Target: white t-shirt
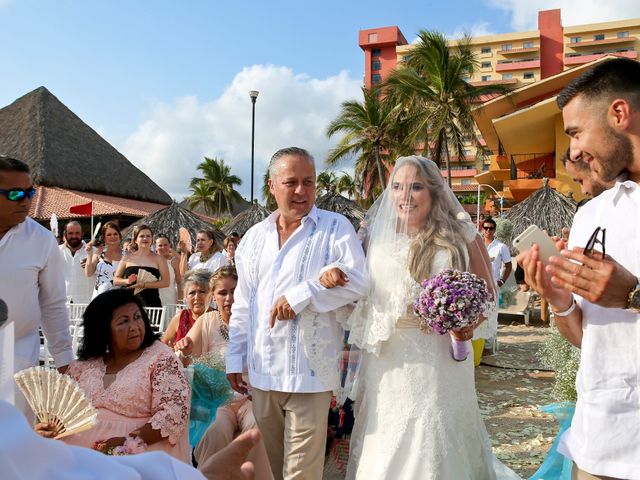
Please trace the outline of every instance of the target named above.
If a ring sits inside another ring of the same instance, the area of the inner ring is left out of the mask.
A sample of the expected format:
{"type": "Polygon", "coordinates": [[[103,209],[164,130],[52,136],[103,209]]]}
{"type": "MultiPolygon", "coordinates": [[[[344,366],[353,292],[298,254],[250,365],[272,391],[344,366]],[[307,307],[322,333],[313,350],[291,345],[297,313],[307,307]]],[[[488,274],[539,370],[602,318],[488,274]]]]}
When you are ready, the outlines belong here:
{"type": "Polygon", "coordinates": [[[494,281],[497,283],[500,278],[501,269],[503,263],[511,263],[511,256],[508,247],[503,243],[495,239],[486,247],[492,264],[492,270],[494,281]]]}

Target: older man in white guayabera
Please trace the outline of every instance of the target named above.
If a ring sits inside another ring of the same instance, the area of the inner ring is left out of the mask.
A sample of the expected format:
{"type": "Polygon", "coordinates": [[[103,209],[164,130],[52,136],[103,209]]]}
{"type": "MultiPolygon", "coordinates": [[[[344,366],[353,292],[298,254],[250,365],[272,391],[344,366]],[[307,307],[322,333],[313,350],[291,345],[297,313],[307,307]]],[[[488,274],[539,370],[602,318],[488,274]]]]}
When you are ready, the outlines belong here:
{"type": "Polygon", "coordinates": [[[343,334],[335,311],[365,296],[366,291],[364,254],[351,223],[341,215],[319,209],[314,206],[316,175],[313,159],[306,150],[295,147],[281,149],[273,155],[269,167],[269,185],[279,209],[248,231],[239,245],[236,258],[239,280],[236,290],[230,325],[230,337],[227,356],[227,376],[235,391],[252,395],[256,420],[263,435],[275,479],[322,479],[328,412],[332,391],[339,386],[339,363],[343,334]],[[325,288],[319,282],[320,275],[330,269],[340,285],[332,289],[325,288]],[[250,387],[243,382],[241,373],[248,367],[250,387]]]}

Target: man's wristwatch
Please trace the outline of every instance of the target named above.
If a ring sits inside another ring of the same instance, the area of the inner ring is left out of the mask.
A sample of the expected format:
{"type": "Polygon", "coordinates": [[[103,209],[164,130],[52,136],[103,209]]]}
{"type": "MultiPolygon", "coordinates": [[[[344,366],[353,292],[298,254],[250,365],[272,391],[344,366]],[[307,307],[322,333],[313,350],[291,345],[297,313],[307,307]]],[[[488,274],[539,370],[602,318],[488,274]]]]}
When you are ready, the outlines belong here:
{"type": "Polygon", "coordinates": [[[505,284],[504,280],[500,279],[497,281],[497,285],[500,287],[501,287],[505,284]]]}
{"type": "Polygon", "coordinates": [[[636,313],[640,313],[640,279],[638,279],[638,282],[634,288],[630,292],[628,295],[627,304],[625,309],[632,311],[636,313]]]}

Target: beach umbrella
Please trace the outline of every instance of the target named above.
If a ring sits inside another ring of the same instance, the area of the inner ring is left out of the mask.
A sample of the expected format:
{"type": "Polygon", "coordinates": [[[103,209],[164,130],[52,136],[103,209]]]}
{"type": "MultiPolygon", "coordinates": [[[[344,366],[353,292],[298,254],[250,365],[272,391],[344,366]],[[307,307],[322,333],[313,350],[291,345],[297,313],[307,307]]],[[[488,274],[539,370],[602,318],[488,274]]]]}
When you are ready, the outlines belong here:
{"type": "Polygon", "coordinates": [[[123,240],[131,238],[134,226],[145,224],[152,228],[154,235],[164,234],[168,237],[173,247],[177,248],[180,227],[184,227],[189,231],[193,245],[195,245],[196,234],[200,230],[207,229],[213,231],[216,240],[221,247],[225,234],[211,224],[204,221],[194,213],[174,202],[171,205],[156,212],[140,219],[122,231],[122,236],[123,240]]]}
{"type": "Polygon", "coordinates": [[[347,218],[352,224],[355,230],[357,231],[365,217],[366,211],[354,202],[333,191],[329,191],[316,199],[316,206],[319,208],[341,214],[347,218]]]}
{"type": "Polygon", "coordinates": [[[239,214],[234,217],[231,221],[222,227],[222,231],[227,235],[229,235],[233,232],[237,232],[242,237],[249,228],[267,218],[271,213],[257,202],[255,199],[251,206],[250,206],[239,214]]]}
{"type": "Polygon", "coordinates": [[[544,178],[542,187],[527,198],[512,207],[505,217],[513,223],[513,229],[507,243],[512,250],[512,240],[533,224],[548,232],[549,236],[561,236],[562,227],[571,227],[576,209],[576,203],[571,196],[565,196],[549,186],[548,179],[544,178]]]}

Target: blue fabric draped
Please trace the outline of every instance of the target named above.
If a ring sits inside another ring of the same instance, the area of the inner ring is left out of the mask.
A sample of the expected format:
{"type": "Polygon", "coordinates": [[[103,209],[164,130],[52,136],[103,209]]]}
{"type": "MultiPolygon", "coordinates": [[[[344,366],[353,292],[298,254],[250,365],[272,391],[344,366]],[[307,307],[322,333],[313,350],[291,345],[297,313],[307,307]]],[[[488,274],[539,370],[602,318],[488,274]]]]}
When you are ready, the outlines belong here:
{"type": "Polygon", "coordinates": [[[560,429],[545,458],[542,464],[529,480],[571,480],[572,461],[568,459],[558,452],[557,448],[561,437],[571,424],[576,405],[572,402],[563,402],[540,407],[540,411],[554,415],[560,426],[560,429]]]}
{"type": "Polygon", "coordinates": [[[215,420],[216,412],[217,408],[223,405],[233,399],[233,391],[230,387],[224,371],[216,369],[200,364],[192,365],[193,371],[190,422],[189,427],[189,439],[191,447],[195,447],[202,437],[210,424],[215,420]]]}

